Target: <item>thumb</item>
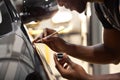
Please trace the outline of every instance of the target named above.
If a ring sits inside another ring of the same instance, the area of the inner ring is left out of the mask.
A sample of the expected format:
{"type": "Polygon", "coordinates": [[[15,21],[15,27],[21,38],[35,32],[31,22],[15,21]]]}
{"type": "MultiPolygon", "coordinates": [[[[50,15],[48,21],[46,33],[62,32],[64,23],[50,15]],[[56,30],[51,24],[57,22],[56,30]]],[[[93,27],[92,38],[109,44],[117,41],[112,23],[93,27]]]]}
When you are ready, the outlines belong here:
{"type": "Polygon", "coordinates": [[[57,57],[55,53],[54,56],[55,66],[57,69],[61,74],[65,72],[64,68],[62,66],[57,59],[57,57]]]}
{"type": "Polygon", "coordinates": [[[66,63],[70,65],[70,66],[74,63],[72,61],[67,54],[64,53],[64,57],[66,61],[66,63]]]}

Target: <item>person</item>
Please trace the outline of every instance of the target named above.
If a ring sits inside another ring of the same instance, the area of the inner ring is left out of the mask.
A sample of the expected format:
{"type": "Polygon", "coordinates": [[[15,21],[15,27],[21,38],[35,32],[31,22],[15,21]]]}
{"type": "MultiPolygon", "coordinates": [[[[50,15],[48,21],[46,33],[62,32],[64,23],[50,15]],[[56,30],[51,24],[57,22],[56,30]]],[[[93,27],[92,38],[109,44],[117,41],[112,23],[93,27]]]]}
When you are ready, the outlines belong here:
{"type": "Polygon", "coordinates": [[[50,47],[53,50],[57,52],[61,52],[65,53],[63,59],[61,60],[57,60],[56,54],[54,57],[56,67],[63,77],[68,79],[71,80],[120,80],[120,73],[110,74],[100,75],[94,76],[96,75],[90,75],[79,65],[70,60],[70,59],[67,55],[67,54],[74,57],[91,63],[106,64],[112,63],[114,64],[118,64],[120,61],[120,42],[119,44],[120,38],[120,17],[119,15],[120,11],[119,4],[120,0],[57,0],[58,4],[61,6],[65,6],[65,7],[70,9],[71,10],[75,10],[79,12],[80,13],[84,11],[86,7],[87,2],[94,2],[95,9],[96,13],[104,28],[103,33],[103,43],[100,43],[95,45],[85,46],[72,44],[63,40],[63,39],[58,36],[44,37],[51,34],[56,31],[46,28],[43,33],[36,39],[32,42],[40,43],[44,43],[50,47]],[[67,66],[64,66],[65,63],[67,63],[67,66]]]}

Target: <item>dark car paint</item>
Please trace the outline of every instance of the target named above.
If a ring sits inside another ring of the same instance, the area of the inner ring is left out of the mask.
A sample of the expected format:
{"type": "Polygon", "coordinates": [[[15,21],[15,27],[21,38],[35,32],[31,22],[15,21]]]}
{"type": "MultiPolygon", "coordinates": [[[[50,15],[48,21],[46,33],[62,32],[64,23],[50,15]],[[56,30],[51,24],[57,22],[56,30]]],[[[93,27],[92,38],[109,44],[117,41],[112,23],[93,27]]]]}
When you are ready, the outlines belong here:
{"type": "Polygon", "coordinates": [[[12,5],[10,1],[8,0],[1,0],[0,3],[0,10],[1,14],[0,19],[1,17],[0,30],[0,80],[53,80],[56,78],[52,78],[53,75],[49,67],[41,53],[39,52],[40,55],[38,55],[38,51],[33,47],[25,30],[21,21],[20,17],[15,9],[12,5]]]}

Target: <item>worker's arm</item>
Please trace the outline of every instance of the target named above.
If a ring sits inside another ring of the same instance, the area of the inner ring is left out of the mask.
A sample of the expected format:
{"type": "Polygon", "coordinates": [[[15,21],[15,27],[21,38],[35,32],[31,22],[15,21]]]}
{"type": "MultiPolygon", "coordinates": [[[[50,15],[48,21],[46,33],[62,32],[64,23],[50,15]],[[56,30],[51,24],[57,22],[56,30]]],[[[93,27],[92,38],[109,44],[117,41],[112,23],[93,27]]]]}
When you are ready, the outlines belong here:
{"type": "Polygon", "coordinates": [[[118,31],[114,29],[105,29],[104,32],[104,41],[103,39],[104,43],[102,44],[101,44],[90,46],[86,46],[71,44],[63,40],[62,38],[55,36],[48,37],[44,39],[44,37],[49,35],[53,33],[54,31],[55,30],[47,29],[46,29],[41,36],[34,41],[35,42],[45,43],[47,45],[53,50],[57,52],[64,52],[74,57],[90,62],[95,63],[99,63],[103,64],[110,63],[118,63],[120,59],[120,41],[119,43],[120,39],[120,31],[118,31]],[[43,38],[42,41],[39,41],[39,39],[40,39],[43,38]]]}
{"type": "Polygon", "coordinates": [[[120,60],[120,31],[118,31],[114,29],[105,29],[104,32],[104,41],[103,39],[104,43],[102,44],[100,44],[92,46],[85,46],[69,44],[68,43],[67,47],[66,47],[64,52],[65,52],[74,57],[90,62],[97,63],[103,63],[101,64],[106,63],[104,64],[109,63],[118,63],[120,60]]]}
{"type": "Polygon", "coordinates": [[[111,74],[97,75],[89,75],[84,69],[81,65],[75,63],[65,54],[63,54],[63,56],[60,60],[56,58],[58,57],[55,55],[54,56],[55,65],[57,69],[60,73],[62,77],[67,78],[69,80],[120,80],[120,73],[111,74]]]}
{"type": "Polygon", "coordinates": [[[102,75],[94,76],[90,76],[88,80],[91,78],[93,78],[90,80],[120,80],[120,73],[116,73],[114,74],[110,74],[102,75]]]}

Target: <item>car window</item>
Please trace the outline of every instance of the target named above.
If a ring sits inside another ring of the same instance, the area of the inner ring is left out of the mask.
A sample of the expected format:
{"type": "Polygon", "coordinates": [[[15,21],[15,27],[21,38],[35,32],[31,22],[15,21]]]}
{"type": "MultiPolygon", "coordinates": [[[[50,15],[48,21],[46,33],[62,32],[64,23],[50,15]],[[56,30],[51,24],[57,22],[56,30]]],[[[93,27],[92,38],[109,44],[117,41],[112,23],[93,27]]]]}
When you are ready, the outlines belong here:
{"type": "Polygon", "coordinates": [[[12,31],[11,23],[12,23],[10,15],[5,4],[4,4],[4,2],[2,1],[0,2],[0,28],[1,30],[0,30],[0,36],[4,35],[12,31]],[[7,28],[5,26],[8,26],[7,28]],[[9,25],[9,26],[8,25],[9,25]]]}

